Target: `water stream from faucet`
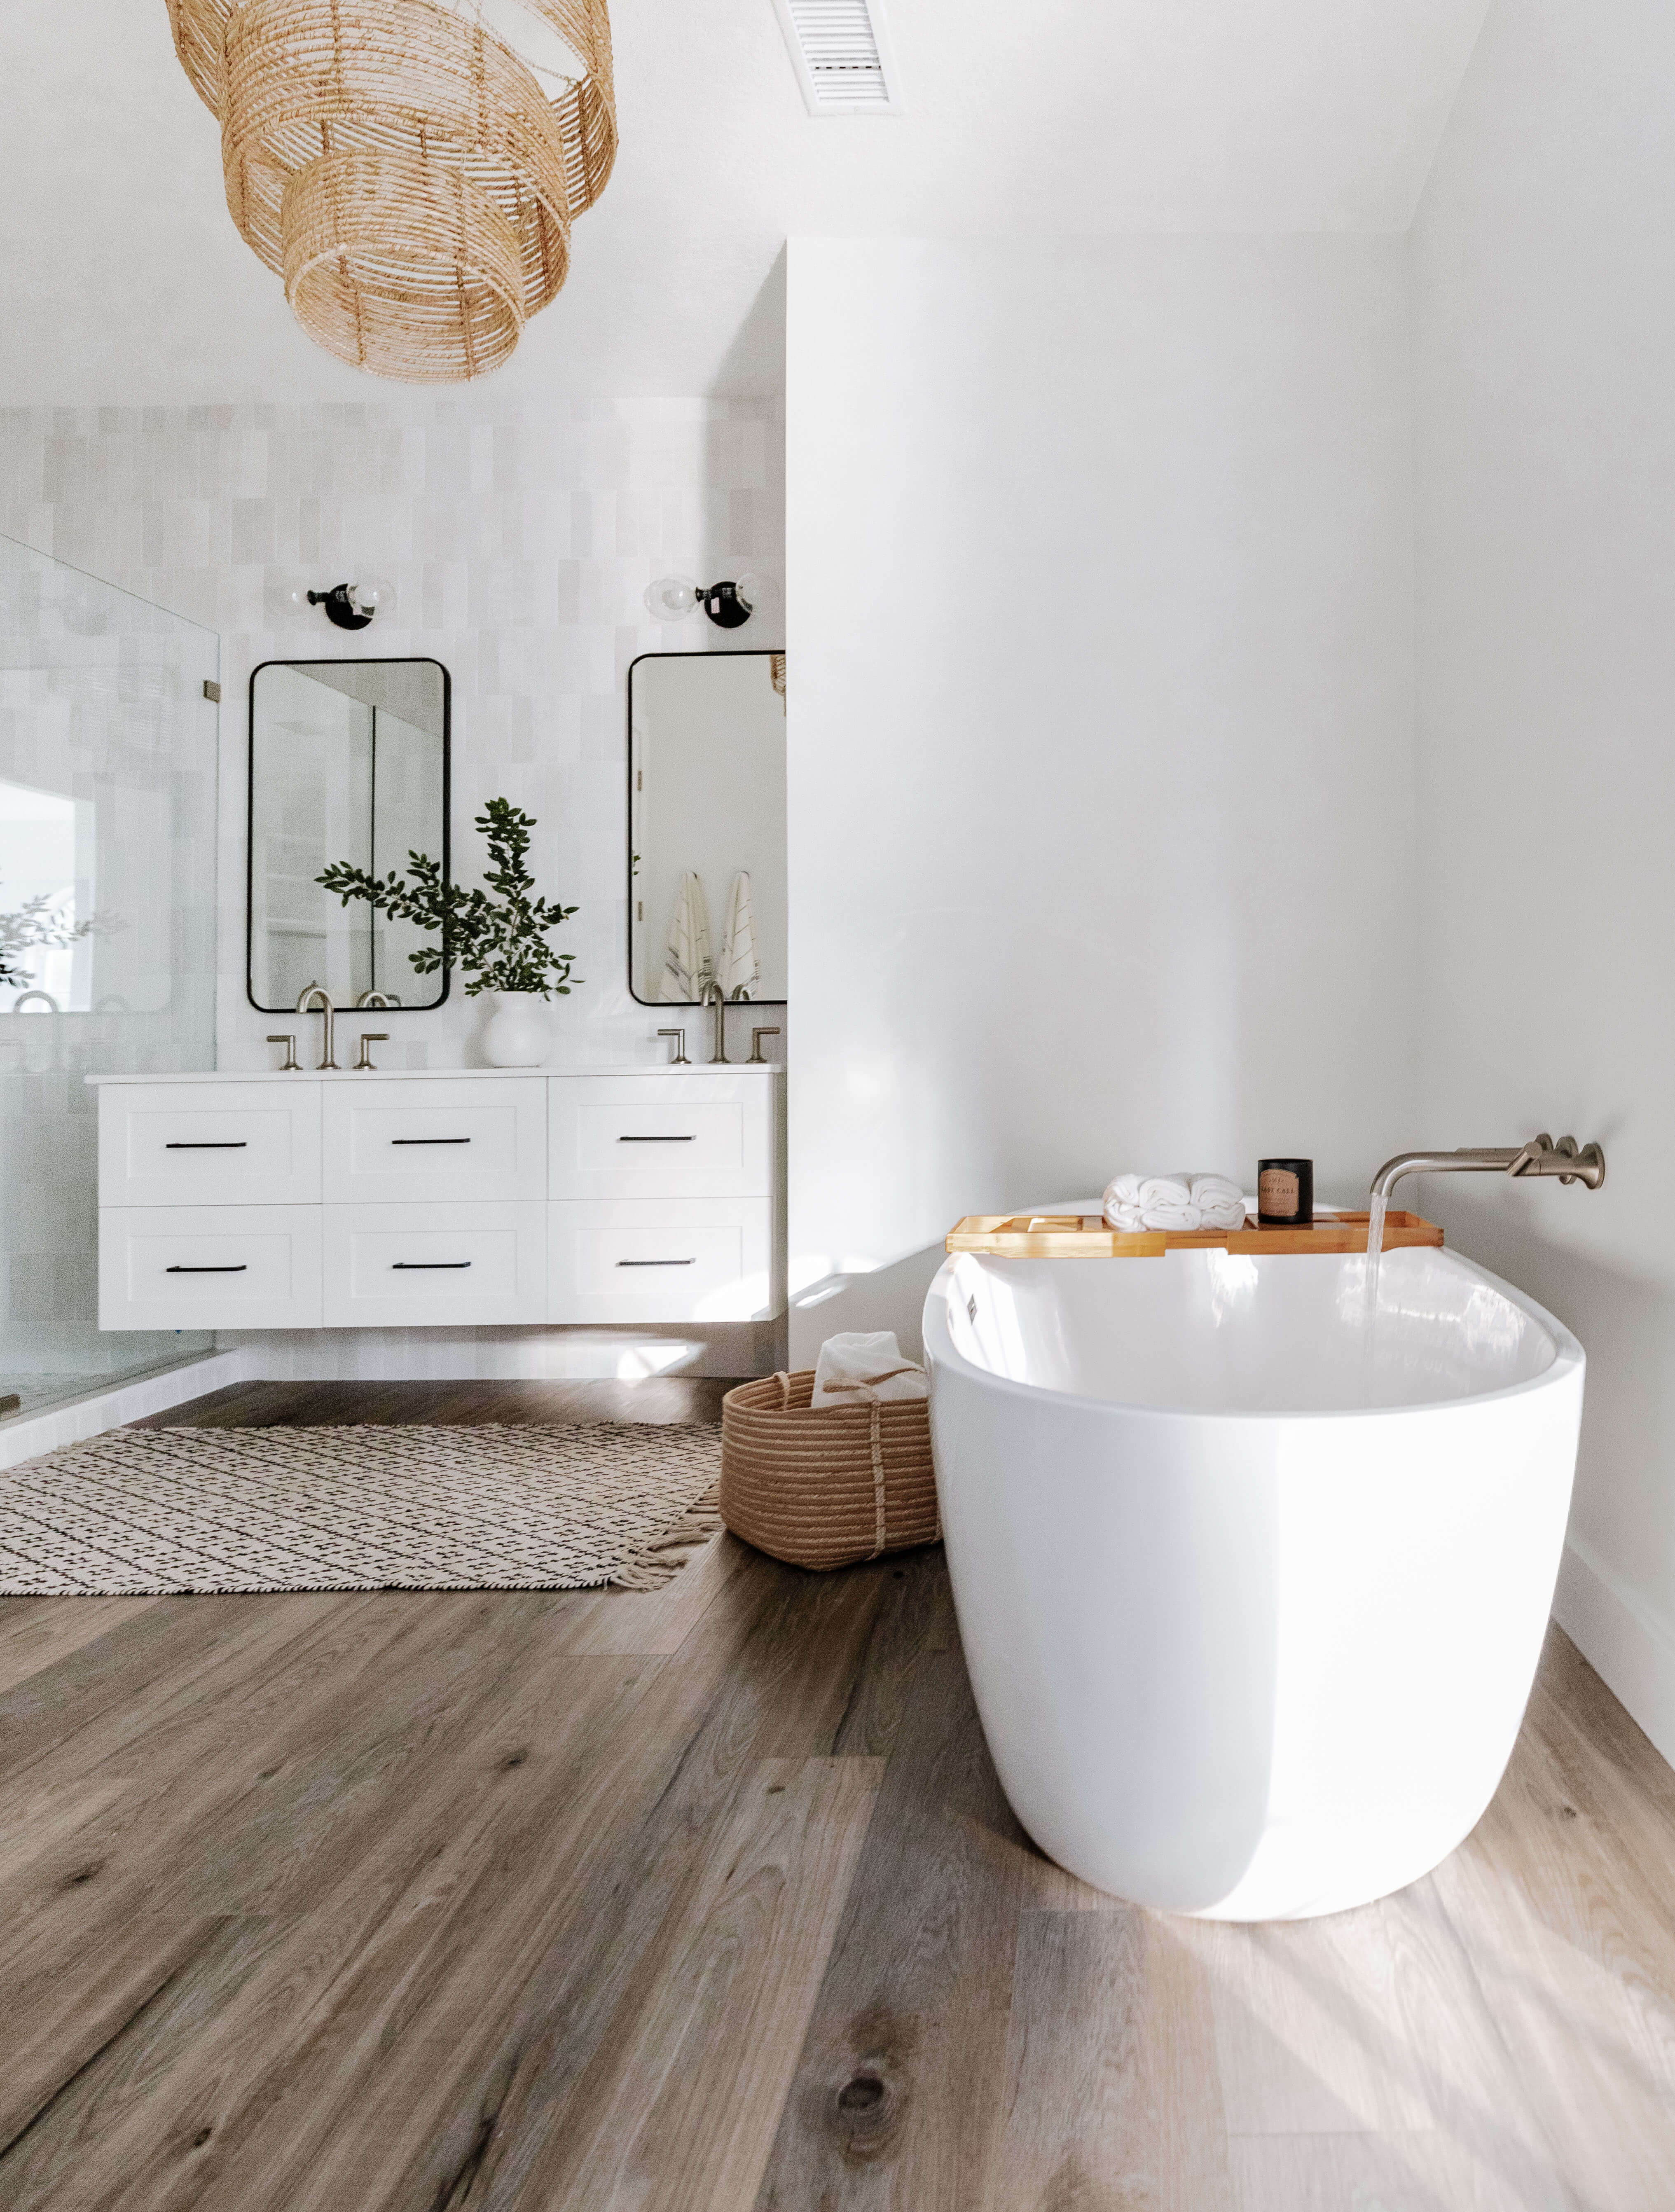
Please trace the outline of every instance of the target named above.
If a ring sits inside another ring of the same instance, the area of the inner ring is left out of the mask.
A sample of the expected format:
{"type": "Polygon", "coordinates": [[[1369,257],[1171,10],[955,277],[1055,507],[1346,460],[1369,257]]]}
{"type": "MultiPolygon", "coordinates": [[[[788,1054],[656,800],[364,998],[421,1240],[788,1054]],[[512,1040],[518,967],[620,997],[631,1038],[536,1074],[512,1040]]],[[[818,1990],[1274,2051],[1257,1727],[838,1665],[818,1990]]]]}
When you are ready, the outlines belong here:
{"type": "Polygon", "coordinates": [[[1378,1311],[1381,1262],[1388,1197],[1380,1192],[1370,1199],[1364,1279],[1364,1299],[1369,1330],[1375,1322],[1378,1311]]]}

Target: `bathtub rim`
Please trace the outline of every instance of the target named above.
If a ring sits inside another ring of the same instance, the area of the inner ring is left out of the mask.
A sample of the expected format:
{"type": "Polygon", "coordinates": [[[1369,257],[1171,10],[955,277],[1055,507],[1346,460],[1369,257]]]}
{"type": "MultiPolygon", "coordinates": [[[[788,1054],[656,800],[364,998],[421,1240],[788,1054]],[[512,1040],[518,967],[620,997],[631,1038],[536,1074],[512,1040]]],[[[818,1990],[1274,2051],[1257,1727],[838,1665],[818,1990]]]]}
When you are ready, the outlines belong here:
{"type": "MultiPolygon", "coordinates": [[[[1501,1403],[1562,1382],[1570,1374],[1585,1375],[1587,1356],[1583,1346],[1565,1325],[1528,1295],[1455,1249],[1441,1248],[1449,1258],[1499,1291],[1548,1332],[1555,1346],[1555,1358],[1541,1374],[1495,1389],[1411,1404],[1319,1409],[1233,1409],[1149,1405],[1130,1401],[1089,1396],[1003,1376],[967,1358],[954,1345],[947,1318],[947,1285],[961,1259],[1004,1264],[1005,1255],[962,1253],[947,1255],[927,1291],[921,1324],[928,1366],[945,1365],[982,1387],[993,1388],[1043,1407],[1083,1407],[1166,1420],[1233,1422],[1311,1422],[1394,1419],[1501,1403]]],[[[1044,1260],[1034,1264],[1054,1266],[1144,1265],[1143,1261],[1044,1260]]],[[[1343,1255],[1274,1254],[1262,1256],[1306,1265],[1343,1255]]],[[[1068,1212],[1071,1208],[1038,1206],[1032,1212],[1068,1212]]]]}

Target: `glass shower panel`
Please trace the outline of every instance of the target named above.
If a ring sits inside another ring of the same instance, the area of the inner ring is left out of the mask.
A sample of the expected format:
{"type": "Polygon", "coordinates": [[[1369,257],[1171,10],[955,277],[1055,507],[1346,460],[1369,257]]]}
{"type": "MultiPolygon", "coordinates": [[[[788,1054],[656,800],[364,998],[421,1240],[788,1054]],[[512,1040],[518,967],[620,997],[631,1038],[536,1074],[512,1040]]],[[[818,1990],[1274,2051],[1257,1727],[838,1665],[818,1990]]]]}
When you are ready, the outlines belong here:
{"type": "Polygon", "coordinates": [[[82,1080],[86,1073],[193,1072],[214,1066],[217,722],[204,685],[218,676],[219,640],[214,633],[11,541],[0,538],[0,1412],[33,1407],[200,1353],[213,1346],[210,1332],[100,1332],[97,1319],[97,1093],[82,1080]]]}

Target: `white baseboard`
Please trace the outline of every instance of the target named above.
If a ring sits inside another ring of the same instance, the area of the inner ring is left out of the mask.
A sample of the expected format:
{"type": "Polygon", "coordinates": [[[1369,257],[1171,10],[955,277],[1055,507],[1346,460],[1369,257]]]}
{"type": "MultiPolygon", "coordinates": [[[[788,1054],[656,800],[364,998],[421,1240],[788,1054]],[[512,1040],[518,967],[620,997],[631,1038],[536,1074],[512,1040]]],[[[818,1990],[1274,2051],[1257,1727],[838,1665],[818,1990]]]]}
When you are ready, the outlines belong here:
{"type": "Polygon", "coordinates": [[[1675,1765],[1675,1630],[1585,1541],[1573,1535],[1566,1544],[1554,1606],[1554,1617],[1665,1759],[1675,1765]]]}
{"type": "Polygon", "coordinates": [[[92,1377],[86,1395],[0,1424],[0,1468],[10,1467],[65,1444],[76,1443],[125,1424],[167,1411],[206,1394],[247,1379],[246,1354],[241,1350],[215,1352],[156,1374],[105,1388],[92,1377]]]}

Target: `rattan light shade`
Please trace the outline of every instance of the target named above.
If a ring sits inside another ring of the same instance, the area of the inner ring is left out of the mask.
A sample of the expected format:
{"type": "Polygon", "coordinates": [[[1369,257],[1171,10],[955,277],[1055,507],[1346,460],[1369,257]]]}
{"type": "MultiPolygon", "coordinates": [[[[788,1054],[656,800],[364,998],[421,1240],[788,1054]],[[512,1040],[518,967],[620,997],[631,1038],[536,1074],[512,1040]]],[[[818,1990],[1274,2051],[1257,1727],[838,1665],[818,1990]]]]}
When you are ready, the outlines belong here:
{"type": "Polygon", "coordinates": [[[570,222],[597,198],[610,174],[617,146],[608,24],[603,0],[492,0],[499,21],[525,14],[557,35],[583,75],[565,78],[542,59],[560,95],[550,100],[531,68],[488,27],[474,0],[168,0],[178,55],[195,88],[220,117],[228,210],[253,252],[285,280],[288,299],[310,336],[338,356],[381,375],[422,382],[465,380],[508,359],[528,317],[550,302],[569,273],[570,222]]]}
{"type": "Polygon", "coordinates": [[[285,187],[282,214],[286,295],[302,327],[326,349],[375,373],[415,381],[453,381],[485,373],[509,357],[525,325],[523,270],[518,235],[494,205],[459,170],[387,154],[327,155],[295,173],[285,187]]]}

